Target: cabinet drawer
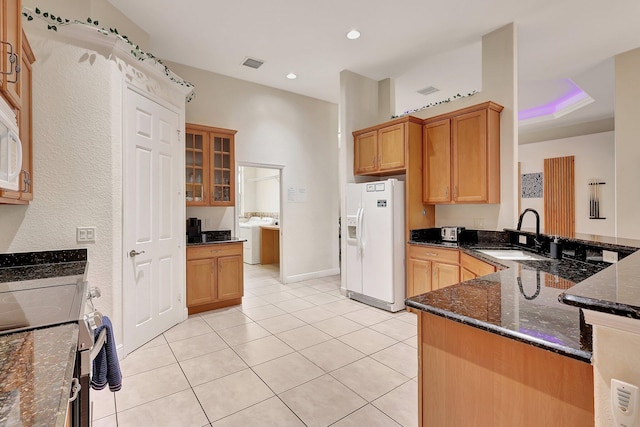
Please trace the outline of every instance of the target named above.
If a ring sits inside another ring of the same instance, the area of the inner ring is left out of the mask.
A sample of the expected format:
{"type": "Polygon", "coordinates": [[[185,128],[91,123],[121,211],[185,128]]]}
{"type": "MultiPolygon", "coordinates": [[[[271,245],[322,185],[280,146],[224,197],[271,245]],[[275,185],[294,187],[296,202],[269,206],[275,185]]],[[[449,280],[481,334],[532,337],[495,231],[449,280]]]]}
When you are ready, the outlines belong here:
{"type": "Polygon", "coordinates": [[[461,267],[465,268],[470,271],[474,273],[478,276],[483,276],[492,273],[496,271],[496,267],[465,253],[460,253],[460,263],[461,267]]]}
{"type": "Polygon", "coordinates": [[[242,255],[242,241],[237,243],[221,244],[216,244],[193,247],[187,247],[186,256],[187,260],[202,259],[225,256],[242,255]]]}
{"type": "Polygon", "coordinates": [[[409,245],[407,253],[408,258],[412,258],[458,264],[459,260],[459,251],[455,249],[445,249],[423,246],[413,245],[409,245]]]}

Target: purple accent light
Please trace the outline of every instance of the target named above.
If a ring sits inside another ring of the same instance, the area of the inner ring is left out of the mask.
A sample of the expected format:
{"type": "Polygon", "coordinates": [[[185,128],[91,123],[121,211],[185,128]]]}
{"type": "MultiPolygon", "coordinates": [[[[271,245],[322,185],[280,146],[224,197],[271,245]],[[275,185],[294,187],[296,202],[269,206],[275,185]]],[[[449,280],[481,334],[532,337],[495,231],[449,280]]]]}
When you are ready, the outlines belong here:
{"type": "Polygon", "coordinates": [[[538,118],[546,116],[550,116],[549,119],[559,117],[569,112],[575,110],[570,108],[571,106],[587,99],[591,99],[589,95],[584,91],[570,79],[565,79],[570,87],[569,92],[561,97],[546,104],[541,105],[524,110],[519,111],[518,115],[519,121],[521,121],[538,118]],[[569,110],[563,114],[557,114],[561,111],[567,109],[569,110]]]}

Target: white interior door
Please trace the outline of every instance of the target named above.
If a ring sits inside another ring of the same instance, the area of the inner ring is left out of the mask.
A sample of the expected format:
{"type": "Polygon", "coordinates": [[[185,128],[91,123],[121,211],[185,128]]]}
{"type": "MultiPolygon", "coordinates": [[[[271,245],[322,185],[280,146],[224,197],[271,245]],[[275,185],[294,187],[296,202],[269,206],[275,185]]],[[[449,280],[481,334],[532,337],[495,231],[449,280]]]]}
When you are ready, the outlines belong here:
{"type": "Polygon", "coordinates": [[[124,349],[125,355],[157,336],[183,319],[184,315],[183,292],[185,288],[183,239],[184,227],[184,203],[181,193],[180,177],[182,177],[184,150],[179,133],[179,114],[127,88],[125,98],[124,141],[124,173],[123,190],[124,194],[123,243],[123,324],[124,349]]]}

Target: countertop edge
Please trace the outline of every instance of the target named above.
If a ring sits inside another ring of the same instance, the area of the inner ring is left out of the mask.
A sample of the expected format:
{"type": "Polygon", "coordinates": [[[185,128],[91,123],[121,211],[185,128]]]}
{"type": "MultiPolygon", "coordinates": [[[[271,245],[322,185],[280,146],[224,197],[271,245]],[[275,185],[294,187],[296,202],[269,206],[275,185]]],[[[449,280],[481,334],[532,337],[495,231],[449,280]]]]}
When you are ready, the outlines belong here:
{"type": "Polygon", "coordinates": [[[617,303],[605,300],[597,299],[576,295],[564,293],[559,296],[559,301],[565,304],[583,309],[596,311],[623,317],[640,320],[640,308],[625,304],[617,303]]]}
{"type": "Polygon", "coordinates": [[[232,238],[232,239],[216,241],[212,241],[193,243],[186,243],[186,247],[195,247],[211,245],[223,244],[238,243],[242,243],[247,241],[246,239],[238,238],[232,238]]]}
{"type": "Polygon", "coordinates": [[[406,300],[404,305],[463,324],[467,325],[511,339],[530,345],[583,362],[591,364],[592,353],[583,350],[579,350],[555,344],[527,335],[522,334],[465,316],[454,313],[450,311],[439,309],[431,306],[420,304],[410,300],[406,300]]]}

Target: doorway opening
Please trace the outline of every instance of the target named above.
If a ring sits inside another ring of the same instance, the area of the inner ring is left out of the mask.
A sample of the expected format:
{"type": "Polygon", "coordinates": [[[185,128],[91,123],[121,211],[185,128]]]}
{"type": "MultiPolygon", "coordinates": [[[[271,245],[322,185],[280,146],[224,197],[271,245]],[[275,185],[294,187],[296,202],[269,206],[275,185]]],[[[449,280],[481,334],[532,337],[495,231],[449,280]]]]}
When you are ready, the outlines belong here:
{"type": "Polygon", "coordinates": [[[244,255],[245,271],[248,266],[259,264],[277,270],[282,283],[282,271],[281,266],[282,258],[282,247],[280,243],[282,235],[281,194],[281,183],[282,167],[250,164],[238,165],[238,196],[236,200],[236,206],[239,235],[244,240],[244,255]]]}

